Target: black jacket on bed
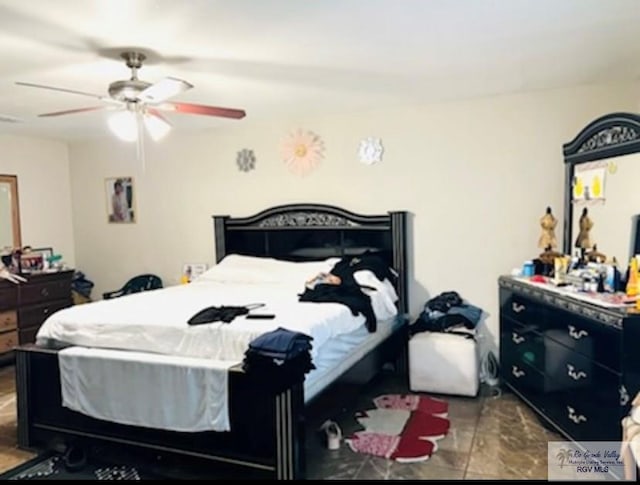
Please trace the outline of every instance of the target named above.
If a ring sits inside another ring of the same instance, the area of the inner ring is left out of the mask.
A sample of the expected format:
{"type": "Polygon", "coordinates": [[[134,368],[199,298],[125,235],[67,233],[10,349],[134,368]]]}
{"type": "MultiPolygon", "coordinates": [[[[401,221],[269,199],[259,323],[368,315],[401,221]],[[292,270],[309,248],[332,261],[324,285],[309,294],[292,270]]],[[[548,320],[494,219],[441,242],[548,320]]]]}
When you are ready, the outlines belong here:
{"type": "Polygon", "coordinates": [[[358,284],[349,284],[344,282],[340,285],[326,284],[318,284],[312,289],[306,288],[304,292],[299,296],[299,301],[310,302],[327,302],[340,303],[346,305],[351,311],[354,316],[361,314],[366,318],[365,326],[371,332],[375,332],[377,327],[375,313],[374,315],[370,297],[364,293],[358,284]]]}
{"type": "Polygon", "coordinates": [[[354,273],[361,270],[370,270],[379,280],[383,281],[386,279],[393,282],[395,276],[387,263],[380,257],[372,253],[366,253],[357,256],[343,257],[334,266],[330,273],[340,277],[343,283],[357,285],[357,283],[354,278],[354,273]]]}
{"type": "Polygon", "coordinates": [[[361,314],[365,317],[366,321],[365,325],[369,332],[375,332],[377,327],[376,318],[372,306],[370,297],[364,293],[354,277],[354,273],[361,270],[371,270],[376,277],[382,281],[388,279],[392,282],[395,276],[387,263],[376,254],[366,252],[360,255],[341,258],[331,270],[331,274],[340,277],[341,281],[340,285],[324,284],[318,284],[312,289],[306,288],[304,293],[300,295],[300,301],[341,303],[348,306],[354,316],[361,314]]]}

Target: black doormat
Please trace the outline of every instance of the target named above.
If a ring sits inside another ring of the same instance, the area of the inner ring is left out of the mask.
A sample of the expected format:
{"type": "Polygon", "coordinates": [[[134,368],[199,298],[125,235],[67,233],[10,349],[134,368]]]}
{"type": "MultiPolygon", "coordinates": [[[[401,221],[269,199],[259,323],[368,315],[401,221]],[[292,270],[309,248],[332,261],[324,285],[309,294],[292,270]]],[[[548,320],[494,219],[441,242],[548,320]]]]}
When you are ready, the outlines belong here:
{"type": "MultiPolygon", "coordinates": [[[[0,475],[0,480],[193,480],[222,479],[239,480],[268,478],[265,472],[246,469],[191,457],[163,454],[126,445],[82,443],[73,450],[87,452],[83,460],[71,459],[67,447],[67,461],[62,453],[44,451],[34,458],[0,475]],[[80,467],[77,463],[84,463],[80,467]]],[[[76,453],[76,458],[82,454],[76,453]]]]}
{"type": "Polygon", "coordinates": [[[144,465],[118,464],[102,462],[98,460],[93,460],[76,470],[68,468],[62,455],[47,452],[38,456],[19,466],[0,475],[0,480],[161,480],[169,478],[147,469],[144,465]]]}

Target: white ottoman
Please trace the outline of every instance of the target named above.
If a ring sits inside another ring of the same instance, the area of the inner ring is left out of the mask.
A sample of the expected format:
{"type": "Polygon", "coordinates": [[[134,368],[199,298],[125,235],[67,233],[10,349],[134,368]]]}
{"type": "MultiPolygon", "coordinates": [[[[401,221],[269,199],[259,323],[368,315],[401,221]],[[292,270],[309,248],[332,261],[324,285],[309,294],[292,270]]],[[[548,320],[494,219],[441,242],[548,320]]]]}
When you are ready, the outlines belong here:
{"type": "Polygon", "coordinates": [[[479,388],[479,357],[476,343],[474,339],[455,334],[435,332],[423,332],[414,335],[409,342],[409,365],[410,389],[414,391],[467,396],[476,396],[479,388]]]}

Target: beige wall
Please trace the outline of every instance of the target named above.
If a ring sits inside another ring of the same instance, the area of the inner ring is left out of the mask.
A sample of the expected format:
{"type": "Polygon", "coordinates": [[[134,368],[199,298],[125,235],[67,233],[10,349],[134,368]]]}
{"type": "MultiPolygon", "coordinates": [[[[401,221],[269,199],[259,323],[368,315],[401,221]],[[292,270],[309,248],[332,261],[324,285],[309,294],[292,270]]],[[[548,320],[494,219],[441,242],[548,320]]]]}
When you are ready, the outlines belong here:
{"type": "Polygon", "coordinates": [[[74,267],[75,255],[71,206],[68,149],[65,143],[37,138],[0,134],[0,173],[18,176],[18,182],[22,243],[34,247],[53,247],[55,252],[63,255],[65,262],[74,267]]]}
{"type": "MultiPolygon", "coordinates": [[[[412,213],[410,242],[412,254],[411,307],[415,316],[427,298],[450,289],[489,312],[488,326],[495,335],[498,324],[497,276],[538,254],[539,219],[549,204],[561,220],[564,171],[561,145],[571,139],[588,121],[607,112],[633,109],[634,86],[586,87],[358,113],[303,119],[278,119],[268,123],[251,122],[251,112],[244,121],[229,123],[230,128],[193,135],[172,134],[160,144],[147,146],[146,174],[141,172],[134,147],[111,140],[73,144],[70,150],[77,265],[96,282],[95,296],[108,289],[116,289],[131,275],[149,271],[159,274],[169,284],[177,283],[183,261],[213,263],[212,214],[248,215],[272,205],[295,202],[315,202],[339,205],[356,212],[373,213],[389,210],[407,210],[412,213]],[[290,174],[279,158],[278,144],[285,133],[299,126],[319,133],[326,143],[326,156],[318,170],[303,179],[290,174]],[[132,175],[136,178],[138,223],[131,225],[106,224],[104,177],[132,175]],[[383,163],[365,167],[355,158],[360,139],[367,135],[381,137],[385,148],[383,163]],[[257,170],[247,173],[236,170],[235,154],[244,147],[253,149],[257,157],[257,170]]],[[[562,239],[562,220],[556,234],[562,239]]]]}

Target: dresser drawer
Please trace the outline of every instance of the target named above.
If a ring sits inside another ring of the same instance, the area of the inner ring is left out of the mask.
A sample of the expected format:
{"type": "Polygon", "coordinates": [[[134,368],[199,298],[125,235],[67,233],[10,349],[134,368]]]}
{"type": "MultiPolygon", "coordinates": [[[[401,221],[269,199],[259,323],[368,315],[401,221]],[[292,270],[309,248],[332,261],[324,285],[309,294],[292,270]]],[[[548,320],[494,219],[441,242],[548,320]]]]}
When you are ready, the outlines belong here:
{"type": "Polygon", "coordinates": [[[18,303],[17,294],[18,296],[17,289],[13,284],[12,286],[4,287],[0,288],[0,311],[8,309],[12,309],[16,307],[18,303]]]}
{"type": "Polygon", "coordinates": [[[532,367],[545,376],[551,382],[545,382],[544,387],[545,391],[559,388],[564,389],[583,386],[584,382],[592,379],[594,362],[586,356],[560,344],[548,336],[561,330],[549,330],[542,333],[532,330],[533,326],[524,326],[502,316],[501,323],[501,344],[502,360],[517,365],[526,365],[532,367]]]}
{"type": "Polygon", "coordinates": [[[10,332],[0,333],[0,353],[4,353],[10,351],[14,349],[14,347],[18,345],[18,335],[17,331],[12,331],[10,332]]]}
{"type": "Polygon", "coordinates": [[[544,320],[546,316],[546,309],[543,305],[528,298],[505,289],[500,289],[500,306],[501,314],[523,324],[532,325],[536,326],[541,324],[544,320]]]}
{"type": "Polygon", "coordinates": [[[617,372],[621,371],[622,349],[622,330],[561,310],[555,310],[549,311],[549,316],[545,326],[546,328],[545,335],[562,345],[593,360],[610,369],[617,372]]]}
{"type": "Polygon", "coordinates": [[[70,280],[66,279],[50,281],[39,283],[31,283],[20,287],[20,301],[21,305],[26,305],[52,300],[67,298],[71,298],[71,287],[70,280]]]}
{"type": "Polygon", "coordinates": [[[16,329],[17,325],[17,314],[16,310],[8,310],[0,312],[0,332],[4,332],[4,331],[16,329]]]}
{"type": "Polygon", "coordinates": [[[39,329],[40,329],[40,325],[24,329],[18,329],[19,344],[22,345],[33,343],[35,343],[36,336],[39,329]]]}
{"type": "Polygon", "coordinates": [[[57,300],[42,304],[36,305],[25,306],[19,309],[19,328],[26,328],[39,326],[52,314],[59,310],[67,307],[71,305],[71,299],[66,299],[64,300],[57,300]]]}
{"type": "Polygon", "coordinates": [[[545,409],[549,417],[575,440],[592,441],[610,440],[615,441],[621,439],[621,432],[620,423],[624,409],[621,405],[620,386],[620,376],[596,365],[592,369],[592,375],[590,380],[583,380],[581,388],[571,388],[547,394],[545,398],[545,409]]]}
{"type": "Polygon", "coordinates": [[[548,377],[527,363],[513,360],[509,357],[505,356],[501,362],[501,375],[504,381],[508,382],[512,387],[524,395],[540,410],[544,410],[546,400],[549,393],[558,390],[558,386],[553,383],[548,377]]]}

